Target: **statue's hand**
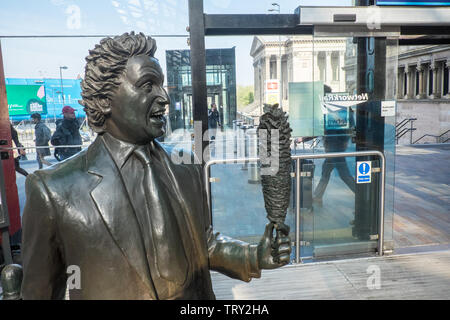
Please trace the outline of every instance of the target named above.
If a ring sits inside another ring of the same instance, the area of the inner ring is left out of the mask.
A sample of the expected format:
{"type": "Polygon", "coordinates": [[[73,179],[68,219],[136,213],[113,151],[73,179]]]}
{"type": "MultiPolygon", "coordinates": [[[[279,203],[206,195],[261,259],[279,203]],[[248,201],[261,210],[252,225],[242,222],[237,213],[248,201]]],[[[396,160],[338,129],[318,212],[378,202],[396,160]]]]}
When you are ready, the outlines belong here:
{"type": "Polygon", "coordinates": [[[274,269],[288,264],[290,260],[291,246],[291,241],[289,237],[289,227],[283,223],[281,224],[275,224],[271,222],[266,225],[264,234],[258,245],[257,251],[258,259],[258,264],[260,269],[274,269]],[[273,230],[276,229],[276,236],[274,240],[273,236],[273,230]]]}

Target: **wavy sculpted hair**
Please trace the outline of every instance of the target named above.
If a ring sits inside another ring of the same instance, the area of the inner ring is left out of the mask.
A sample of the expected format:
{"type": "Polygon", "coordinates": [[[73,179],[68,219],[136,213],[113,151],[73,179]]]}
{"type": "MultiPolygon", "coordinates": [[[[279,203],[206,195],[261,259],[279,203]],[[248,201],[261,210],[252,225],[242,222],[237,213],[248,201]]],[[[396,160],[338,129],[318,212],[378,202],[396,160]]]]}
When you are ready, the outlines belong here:
{"type": "Polygon", "coordinates": [[[106,118],[111,114],[111,100],[116,90],[120,84],[120,75],[124,72],[128,59],[134,56],[141,55],[146,55],[153,57],[157,47],[155,40],[150,37],[146,37],[143,33],[136,34],[133,32],[112,38],[108,37],[103,39],[97,44],[93,50],[89,50],[89,54],[86,58],[85,77],[81,83],[82,93],[81,92],[82,100],[78,101],[83,106],[88,118],[88,123],[93,130],[98,133],[103,133],[106,127],[105,122],[106,118]]]}

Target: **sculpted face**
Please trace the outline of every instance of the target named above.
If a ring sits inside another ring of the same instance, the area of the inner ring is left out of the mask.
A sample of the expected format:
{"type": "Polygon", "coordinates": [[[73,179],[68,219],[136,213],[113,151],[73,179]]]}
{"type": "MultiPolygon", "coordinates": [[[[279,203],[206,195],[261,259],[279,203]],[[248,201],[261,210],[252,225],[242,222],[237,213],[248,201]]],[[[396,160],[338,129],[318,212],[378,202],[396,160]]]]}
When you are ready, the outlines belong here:
{"type": "Polygon", "coordinates": [[[125,71],[120,77],[121,83],[111,101],[111,115],[106,121],[107,129],[105,130],[118,139],[128,142],[138,144],[145,144],[158,137],[164,134],[165,117],[164,117],[166,106],[169,102],[169,98],[163,87],[164,78],[161,67],[156,59],[145,55],[140,55],[131,58],[128,60],[125,71]]]}

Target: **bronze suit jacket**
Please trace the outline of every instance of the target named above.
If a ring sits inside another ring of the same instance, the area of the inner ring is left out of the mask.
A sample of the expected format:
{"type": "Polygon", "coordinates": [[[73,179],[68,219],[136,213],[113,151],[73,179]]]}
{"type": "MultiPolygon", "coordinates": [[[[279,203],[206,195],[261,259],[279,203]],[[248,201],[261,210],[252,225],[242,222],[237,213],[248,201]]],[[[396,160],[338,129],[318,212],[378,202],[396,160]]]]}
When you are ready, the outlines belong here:
{"type": "MultiPolygon", "coordinates": [[[[22,298],[27,299],[63,299],[66,290],[67,268],[74,265],[81,271],[81,288],[68,291],[71,299],[158,299],[149,270],[146,254],[135,213],[117,168],[105,146],[102,137],[98,136],[90,147],[64,162],[29,175],[26,181],[26,191],[27,199],[23,216],[23,234],[22,249],[24,276],[22,286],[22,298]]],[[[155,142],[159,156],[165,159],[165,164],[175,180],[175,194],[170,201],[181,201],[188,224],[183,230],[189,231],[192,251],[186,253],[191,266],[186,283],[169,299],[214,299],[209,269],[215,270],[234,278],[249,282],[252,277],[260,277],[257,261],[256,247],[212,232],[210,225],[201,165],[176,165],[171,162],[168,154],[155,142]]]]}

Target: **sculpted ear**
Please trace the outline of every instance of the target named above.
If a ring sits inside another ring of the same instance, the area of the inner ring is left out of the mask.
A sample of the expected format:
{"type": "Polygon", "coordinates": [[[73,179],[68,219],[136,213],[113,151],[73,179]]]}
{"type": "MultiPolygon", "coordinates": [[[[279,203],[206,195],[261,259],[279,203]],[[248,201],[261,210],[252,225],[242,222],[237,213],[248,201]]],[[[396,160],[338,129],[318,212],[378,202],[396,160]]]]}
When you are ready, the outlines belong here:
{"type": "Polygon", "coordinates": [[[98,97],[97,100],[98,105],[105,118],[109,117],[111,113],[111,100],[107,97],[98,97]]]}

